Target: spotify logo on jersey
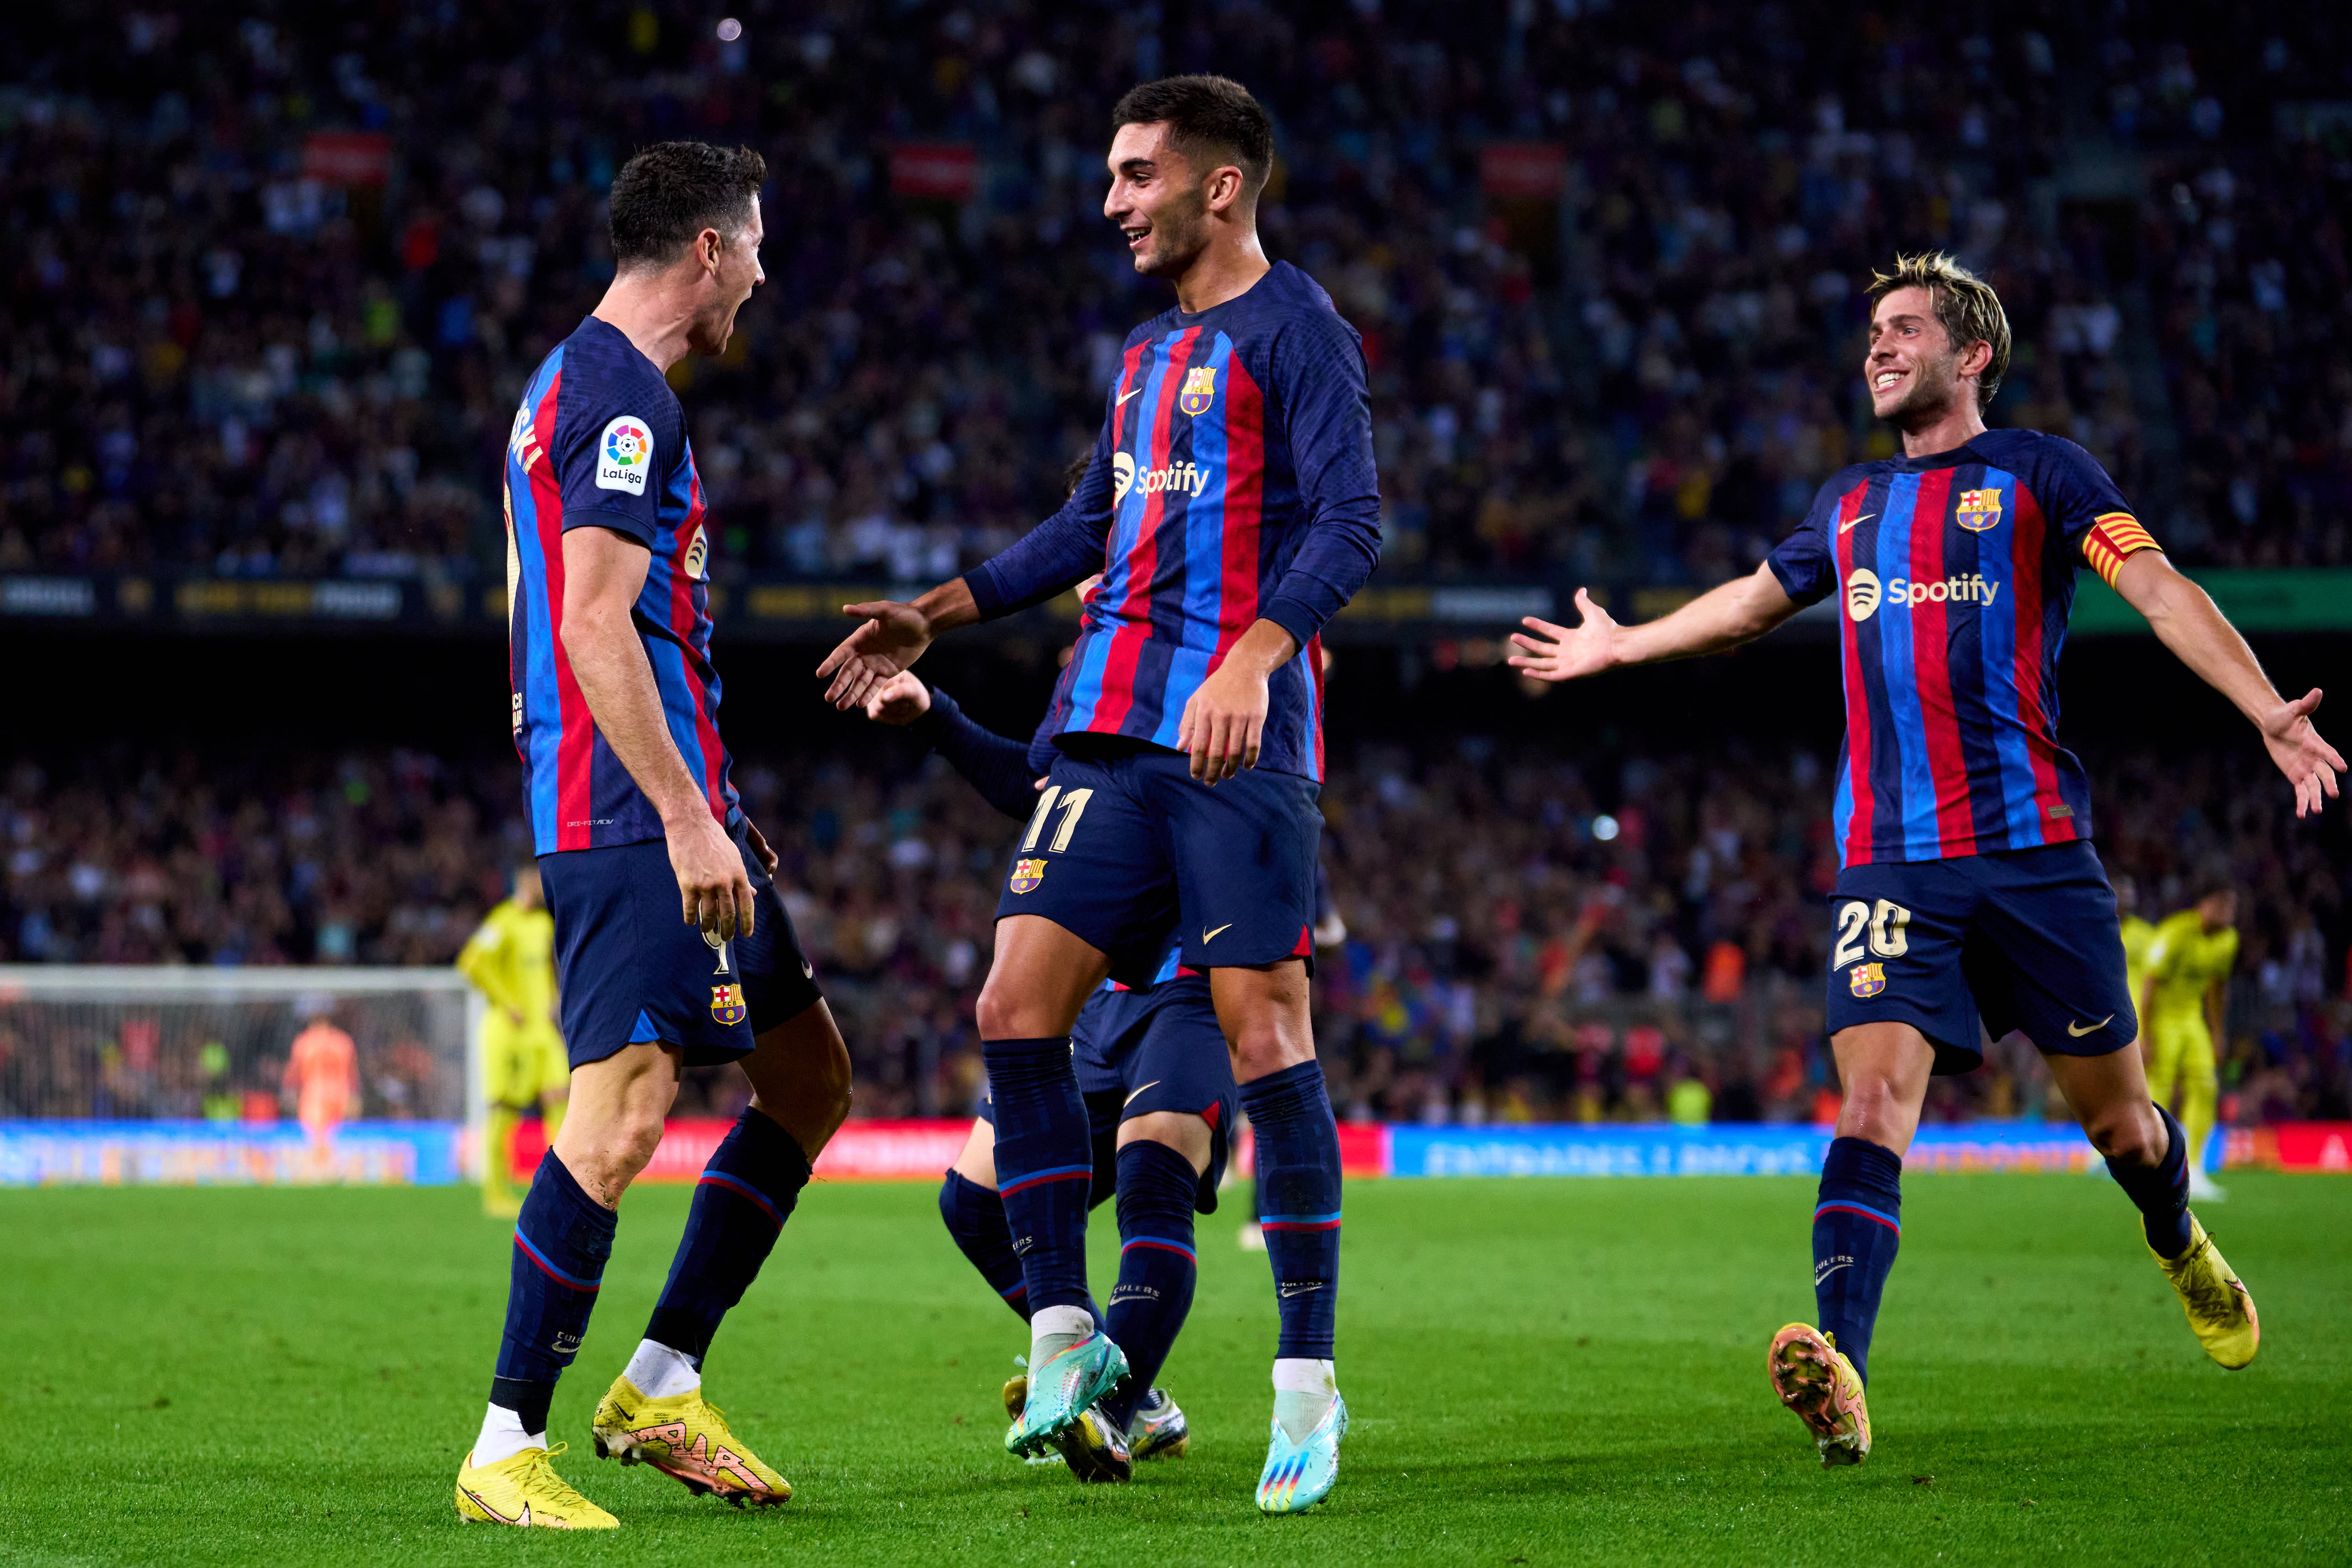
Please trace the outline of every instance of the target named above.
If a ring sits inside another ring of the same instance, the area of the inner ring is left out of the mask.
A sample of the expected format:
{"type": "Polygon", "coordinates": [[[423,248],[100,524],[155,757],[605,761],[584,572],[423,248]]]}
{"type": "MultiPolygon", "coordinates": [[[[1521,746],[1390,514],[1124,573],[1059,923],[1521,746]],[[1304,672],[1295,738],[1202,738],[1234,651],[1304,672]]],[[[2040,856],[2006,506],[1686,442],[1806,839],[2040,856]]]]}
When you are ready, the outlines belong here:
{"type": "Polygon", "coordinates": [[[1880,580],[1865,567],[1854,570],[1848,579],[1845,592],[1850,617],[1857,622],[1869,619],[1879,606],[1881,593],[1880,580]]]}

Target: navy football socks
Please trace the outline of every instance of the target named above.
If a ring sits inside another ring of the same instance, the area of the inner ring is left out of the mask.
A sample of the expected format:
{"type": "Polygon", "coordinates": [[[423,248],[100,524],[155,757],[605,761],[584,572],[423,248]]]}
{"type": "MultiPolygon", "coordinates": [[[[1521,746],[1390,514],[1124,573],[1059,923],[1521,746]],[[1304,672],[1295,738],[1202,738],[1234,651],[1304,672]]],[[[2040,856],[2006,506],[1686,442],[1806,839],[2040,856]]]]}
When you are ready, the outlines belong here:
{"type": "Polygon", "coordinates": [[[2154,1107],[2167,1128],[2168,1142],[2166,1156],[2156,1166],[2126,1165],[2110,1158],[2105,1164],[2117,1183],[2143,1214],[2144,1230],[2148,1245],[2167,1260],[2178,1260],[2189,1247],[2188,1142],[2178,1121],[2162,1105],[2154,1107]]]}
{"type": "Polygon", "coordinates": [[[1861,1138],[1841,1136],[1833,1139],[1823,1165],[1812,1228],[1815,1283],[1820,1330],[1830,1334],[1866,1383],[1868,1354],[1883,1290],[1900,1245],[1901,1157],[1883,1146],[1861,1138]]]}
{"type": "Polygon", "coordinates": [[[697,1186],[685,1228],[666,1284],[644,1337],[683,1354],[698,1366],[724,1314],[738,1303],[766,1260],[810,1176],[810,1163],[797,1140],[761,1110],[747,1108],[708,1162],[697,1186]]]}
{"type": "Polygon", "coordinates": [[[955,1243],[996,1293],[1025,1322],[1029,1316],[1022,1263],[1013,1249],[1009,1225],[1000,1195],[950,1170],[945,1175],[939,1197],[941,1217],[955,1243]]]}
{"type": "Polygon", "coordinates": [[[1257,1212],[1276,1286],[1280,1327],[1276,1358],[1333,1359],[1341,1208],[1341,1165],[1336,1123],[1319,1061],[1310,1061],[1238,1086],[1240,1103],[1251,1120],[1255,1145],[1257,1212]]]}
{"type": "Polygon", "coordinates": [[[1089,1121],[1078,1084],[1068,1036],[982,1042],[996,1133],[994,1155],[1001,1196],[1015,1253],[1021,1258],[1030,1315],[1056,1305],[1091,1309],[1086,1272],[1085,1231],[1094,1170],[1089,1121]]]}
{"type": "Polygon", "coordinates": [[[509,1298],[489,1403],[517,1412],[525,1434],[544,1433],[551,1397],[562,1371],[572,1363],[582,1342],[611,1249],[617,1216],[589,1197],[551,1149],[544,1154],[519,1217],[512,1250],[509,1298]]]}
{"type": "Polygon", "coordinates": [[[1131,1377],[1105,1405],[1109,1415],[1124,1427],[1161,1368],[1188,1312],[1195,1290],[1194,1203],[1200,1179],[1188,1158],[1165,1144],[1139,1139],[1118,1149],[1117,1214],[1121,1242],[1119,1277],[1108,1301],[1107,1330],[1127,1356],[1131,1377]]]}

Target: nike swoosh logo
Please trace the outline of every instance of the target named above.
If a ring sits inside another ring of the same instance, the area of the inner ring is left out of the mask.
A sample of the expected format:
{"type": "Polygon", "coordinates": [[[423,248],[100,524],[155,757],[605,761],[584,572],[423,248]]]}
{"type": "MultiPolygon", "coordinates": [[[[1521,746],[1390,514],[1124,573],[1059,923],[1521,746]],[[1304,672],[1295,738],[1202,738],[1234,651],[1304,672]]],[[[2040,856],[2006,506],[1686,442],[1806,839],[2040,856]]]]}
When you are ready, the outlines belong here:
{"type": "Polygon", "coordinates": [[[1139,1087],[1129,1095],[1123,1103],[1122,1108],[1132,1103],[1133,1100],[1150,1088],[1155,1086],[1161,1081],[1154,1080],[1139,1087]]]}
{"type": "Polygon", "coordinates": [[[1322,1281],[1296,1284],[1286,1283],[1279,1287],[1279,1295],[1284,1298],[1288,1298],[1322,1290],[1322,1281]]]}
{"type": "Polygon", "coordinates": [[[2068,1024],[2068,1031],[2071,1037],[2080,1038],[2097,1031],[2110,1022],[2115,1015],[2111,1014],[2090,1025],[2068,1024]]]}
{"type": "Polygon", "coordinates": [[[1879,514],[1873,513],[1861,515],[1849,521],[1843,522],[1840,527],[1839,532],[1843,534],[1850,531],[1860,523],[1874,517],[1879,514]]]}
{"type": "Polygon", "coordinates": [[[1230,927],[1233,923],[1227,923],[1217,927],[1213,930],[1204,929],[1202,938],[1204,944],[1213,939],[1213,937],[1230,927]]]}
{"type": "Polygon", "coordinates": [[[1140,394],[1144,389],[1139,387],[1132,391],[1123,393],[1116,400],[1115,406],[1122,406],[1127,402],[1140,394]]]}

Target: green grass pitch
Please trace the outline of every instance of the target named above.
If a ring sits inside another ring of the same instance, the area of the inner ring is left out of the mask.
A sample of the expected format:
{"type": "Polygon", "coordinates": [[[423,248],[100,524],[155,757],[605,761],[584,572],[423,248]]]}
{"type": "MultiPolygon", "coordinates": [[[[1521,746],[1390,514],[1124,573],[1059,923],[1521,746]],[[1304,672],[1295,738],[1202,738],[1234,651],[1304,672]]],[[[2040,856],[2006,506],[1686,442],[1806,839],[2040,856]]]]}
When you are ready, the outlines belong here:
{"type": "MultiPolygon", "coordinates": [[[[1762,1375],[1765,1343],[1783,1320],[1810,1314],[1807,1180],[1755,1179],[1356,1182],[1349,1190],[1339,1370],[1355,1417],[1334,1499],[1306,1517],[1260,1519],[1249,1498],[1265,1445],[1274,1313],[1265,1260],[1234,1245],[1237,1200],[1202,1225],[1202,1289],[1163,1381],[1192,1416],[1193,1457],[1142,1468],[1129,1488],[1087,1488],[1004,1456],[997,1391],[1024,1338],[950,1248],[925,1186],[822,1185],[809,1190],[768,1268],[715,1345],[709,1388],[742,1436],[796,1485],[791,1504],[757,1516],[694,1499],[663,1477],[593,1459],[586,1421],[639,1333],[683,1218],[684,1188],[632,1194],[594,1324],[552,1412],[569,1477],[624,1520],[621,1538],[461,1528],[450,1505],[454,1469],[477,1425],[499,1324],[509,1244],[465,1190],[62,1190],[0,1192],[1,1422],[13,1448],[0,1479],[0,1563],[1024,1563],[1853,1562],[2342,1563],[2352,1557],[2352,1179],[2240,1175],[2210,1220],[2261,1304],[2265,1343],[2252,1370],[2227,1375],[2202,1358],[2111,1185],[2060,1176],[1915,1178],[1875,1357],[1876,1454],[1864,1469],[1826,1473],[1762,1375]]],[[[1096,1216],[1097,1289],[1113,1270],[1108,1210],[1096,1216]]]]}

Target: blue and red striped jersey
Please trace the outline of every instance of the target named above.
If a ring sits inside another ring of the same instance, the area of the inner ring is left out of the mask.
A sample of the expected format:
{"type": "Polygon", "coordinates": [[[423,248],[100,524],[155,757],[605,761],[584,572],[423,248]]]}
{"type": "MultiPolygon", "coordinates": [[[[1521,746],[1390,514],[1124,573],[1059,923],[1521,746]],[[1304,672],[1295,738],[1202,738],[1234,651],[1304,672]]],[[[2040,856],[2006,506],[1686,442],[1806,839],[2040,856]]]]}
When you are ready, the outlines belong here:
{"type": "Polygon", "coordinates": [[[529,382],[511,432],[505,465],[512,725],[537,853],[632,843],[664,837],[659,815],[599,732],[575,679],[562,641],[564,531],[583,526],[609,528],[647,548],[653,559],[632,615],[651,666],[672,737],[719,819],[731,828],[740,813],[717,722],[721,684],[711,664],[704,497],[688,444],[682,409],[659,371],[617,329],[592,316],[543,360],[529,382]]]}
{"type": "Polygon", "coordinates": [[[1056,736],[1093,733],[1173,747],[1186,702],[1244,632],[1261,618],[1280,623],[1298,643],[1297,654],[1272,675],[1259,766],[1318,779],[1324,776],[1320,629],[1366,580],[1379,559],[1379,501],[1361,340],[1320,287],[1288,263],[1277,263],[1244,294],[1194,315],[1171,308],[1129,334],[1088,471],[1060,512],[965,578],[984,619],[1036,604],[1098,570],[1105,576],[1084,614],[1056,736]]]}
{"type": "Polygon", "coordinates": [[[1790,598],[1807,604],[1838,592],[1847,729],[1840,762],[1832,821],[1843,864],[1918,862],[2053,844],[2092,836],[2089,789],[2083,766],[2059,742],[2056,671],[2073,603],[2077,565],[2089,564],[2111,583],[2126,555],[2155,547],[2103,468],[2076,444],[2036,432],[2000,429],[1928,458],[1879,460],[1849,467],[1822,486],[1803,524],[1770,555],[1769,566],[1790,598]]]}

